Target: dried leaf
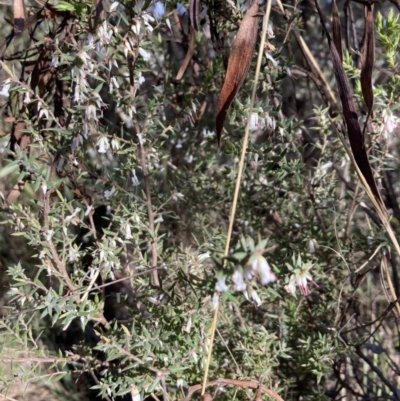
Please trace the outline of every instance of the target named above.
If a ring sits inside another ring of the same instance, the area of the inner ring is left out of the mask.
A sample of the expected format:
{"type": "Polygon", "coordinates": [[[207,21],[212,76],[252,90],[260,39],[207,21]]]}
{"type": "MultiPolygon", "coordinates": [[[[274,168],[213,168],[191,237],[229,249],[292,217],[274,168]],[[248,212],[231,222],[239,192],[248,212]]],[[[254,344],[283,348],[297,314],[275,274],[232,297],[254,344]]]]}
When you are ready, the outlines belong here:
{"type": "Polygon", "coordinates": [[[196,35],[194,28],[191,25],[190,29],[189,38],[189,45],[187,53],[183,62],[178,72],[176,79],[179,80],[182,78],[192,58],[195,51],[196,45],[195,39],[196,35]]]}
{"type": "Polygon", "coordinates": [[[361,131],[350,85],[341,62],[338,52],[330,36],[325,23],[324,17],[317,0],[315,2],[320,18],[323,29],[327,38],[337,84],[339,91],[345,121],[347,126],[348,136],[354,158],[359,168],[370,188],[374,196],[379,204],[384,205],[376,184],[366,151],[363,136],[361,131]]]}
{"type": "Polygon", "coordinates": [[[23,32],[25,25],[25,9],[24,0],[14,0],[14,38],[17,38],[23,32]]]}
{"type": "Polygon", "coordinates": [[[368,115],[371,115],[374,100],[372,84],[372,75],[374,63],[374,54],[375,50],[374,35],[374,26],[373,5],[365,5],[365,19],[364,42],[361,61],[361,86],[364,99],[366,105],[368,109],[368,115]]]}
{"type": "Polygon", "coordinates": [[[216,121],[218,146],[220,146],[221,136],[227,112],[236,94],[240,88],[246,76],[251,63],[257,38],[258,28],[258,20],[257,16],[258,10],[258,1],[254,0],[241,23],[229,58],[227,71],[224,84],[219,97],[217,112],[217,117],[216,121]]]}
{"type": "Polygon", "coordinates": [[[332,25],[333,41],[335,45],[339,55],[341,62],[343,61],[343,54],[342,45],[341,30],[340,19],[336,2],[336,0],[332,0],[332,25]]]}
{"type": "Polygon", "coordinates": [[[190,17],[191,25],[195,31],[199,31],[199,20],[200,0],[189,0],[189,13],[190,17]]]}

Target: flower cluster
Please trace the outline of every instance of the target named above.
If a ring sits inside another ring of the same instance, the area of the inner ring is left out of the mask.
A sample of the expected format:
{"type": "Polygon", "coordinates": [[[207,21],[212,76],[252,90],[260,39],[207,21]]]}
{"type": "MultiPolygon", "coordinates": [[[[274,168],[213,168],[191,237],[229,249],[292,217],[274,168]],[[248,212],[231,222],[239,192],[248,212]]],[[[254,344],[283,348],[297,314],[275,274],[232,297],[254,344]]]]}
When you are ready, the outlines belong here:
{"type": "Polygon", "coordinates": [[[285,290],[289,293],[294,294],[297,286],[299,288],[300,292],[303,296],[309,296],[310,292],[307,281],[313,282],[316,286],[317,285],[313,280],[310,272],[312,265],[311,263],[305,263],[301,269],[296,269],[293,274],[290,275],[289,283],[285,286],[285,290]]]}

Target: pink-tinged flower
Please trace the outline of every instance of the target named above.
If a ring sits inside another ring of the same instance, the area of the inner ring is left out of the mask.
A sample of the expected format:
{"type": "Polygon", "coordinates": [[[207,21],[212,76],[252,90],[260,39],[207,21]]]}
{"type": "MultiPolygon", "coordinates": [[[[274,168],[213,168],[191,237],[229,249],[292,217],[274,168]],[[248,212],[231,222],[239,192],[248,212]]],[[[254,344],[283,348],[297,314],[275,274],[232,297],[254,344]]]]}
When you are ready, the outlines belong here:
{"type": "Polygon", "coordinates": [[[262,256],[261,252],[259,252],[250,259],[251,272],[255,275],[258,274],[262,285],[265,285],[276,281],[277,279],[276,275],[272,272],[271,268],[266,259],[262,256]]]}
{"type": "Polygon", "coordinates": [[[312,266],[312,263],[306,263],[301,270],[294,272],[290,277],[288,285],[285,286],[285,290],[289,293],[294,294],[296,290],[296,286],[298,286],[301,294],[304,296],[308,296],[310,294],[310,290],[308,286],[308,281],[312,282],[317,285],[313,280],[311,275],[309,272],[312,266]]]}

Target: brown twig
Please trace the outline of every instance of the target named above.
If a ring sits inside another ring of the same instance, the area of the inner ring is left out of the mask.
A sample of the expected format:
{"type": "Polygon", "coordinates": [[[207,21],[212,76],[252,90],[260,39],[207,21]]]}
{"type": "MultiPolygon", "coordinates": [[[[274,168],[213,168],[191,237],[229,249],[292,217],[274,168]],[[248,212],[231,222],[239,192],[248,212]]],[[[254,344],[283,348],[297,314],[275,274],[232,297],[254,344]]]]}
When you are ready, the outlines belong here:
{"type": "MultiPolygon", "coordinates": [[[[151,194],[151,190],[149,178],[147,171],[146,160],[146,152],[143,145],[143,141],[139,139],[139,149],[140,163],[144,179],[146,199],[146,204],[148,213],[149,223],[149,229],[153,236],[155,227],[154,220],[154,214],[152,205],[151,194]]],[[[149,243],[151,250],[151,254],[152,258],[151,263],[151,269],[155,268],[157,265],[158,256],[157,245],[155,238],[150,238],[149,243]]],[[[152,277],[153,275],[153,284],[158,287],[160,286],[160,283],[157,270],[153,270],[152,277]]],[[[135,121],[135,127],[138,137],[142,134],[138,123],[135,121]]]]}
{"type": "MultiPolygon", "coordinates": [[[[75,287],[71,280],[65,267],[63,263],[60,259],[55,247],[50,237],[47,240],[49,247],[50,251],[55,262],[59,272],[62,276],[67,284],[71,292],[75,292],[75,287]]],[[[47,232],[46,235],[50,235],[47,232]]]]}

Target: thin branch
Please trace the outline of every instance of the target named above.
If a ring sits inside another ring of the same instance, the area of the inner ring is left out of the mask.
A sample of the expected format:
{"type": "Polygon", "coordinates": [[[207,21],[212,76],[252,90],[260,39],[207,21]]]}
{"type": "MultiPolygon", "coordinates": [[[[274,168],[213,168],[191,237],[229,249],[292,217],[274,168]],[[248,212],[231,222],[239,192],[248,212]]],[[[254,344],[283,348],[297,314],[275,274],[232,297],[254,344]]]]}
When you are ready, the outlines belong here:
{"type": "MultiPolygon", "coordinates": [[[[151,249],[151,257],[152,255],[151,268],[153,269],[157,266],[158,256],[157,243],[154,237],[155,231],[154,214],[152,205],[151,194],[151,190],[149,178],[147,171],[146,160],[146,152],[143,145],[143,140],[139,139],[139,149],[140,163],[144,179],[146,199],[146,203],[149,221],[149,228],[152,237],[149,241],[151,249]]],[[[158,271],[155,269],[152,274],[153,278],[153,282],[155,286],[159,287],[160,283],[158,275],[158,271]]],[[[136,132],[139,138],[142,134],[139,125],[136,121],[135,123],[136,132]]]]}

